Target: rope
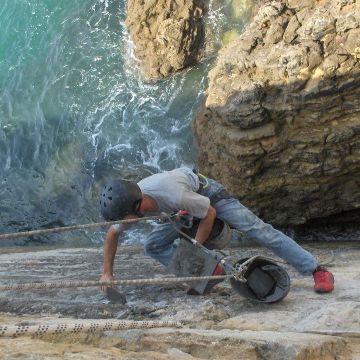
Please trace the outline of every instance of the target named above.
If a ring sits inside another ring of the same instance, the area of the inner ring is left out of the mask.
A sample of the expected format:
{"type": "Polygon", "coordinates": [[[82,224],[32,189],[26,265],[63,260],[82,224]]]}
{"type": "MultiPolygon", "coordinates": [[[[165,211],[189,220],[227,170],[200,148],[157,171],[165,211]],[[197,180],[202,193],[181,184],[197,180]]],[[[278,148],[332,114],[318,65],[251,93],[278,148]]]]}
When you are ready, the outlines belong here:
{"type": "Polygon", "coordinates": [[[16,337],[28,335],[33,335],[38,336],[54,334],[55,335],[64,334],[87,333],[89,334],[97,332],[142,328],[171,327],[182,327],[182,323],[175,321],[141,321],[119,320],[80,320],[80,321],[64,323],[57,322],[49,323],[45,323],[34,325],[0,325],[0,337],[16,337]]]}
{"type": "Polygon", "coordinates": [[[36,230],[14,233],[0,234],[0,240],[4,240],[36,235],[42,235],[52,233],[57,233],[75,230],[95,228],[98,227],[104,227],[113,225],[118,224],[125,224],[134,223],[142,221],[154,220],[158,220],[165,219],[171,216],[167,214],[160,214],[162,215],[145,217],[133,219],[112,221],[85,224],[81,224],[62,227],[36,230]]]}
{"type": "Polygon", "coordinates": [[[133,285],[156,284],[164,284],[183,282],[199,281],[204,280],[213,280],[224,279],[232,277],[233,275],[230,274],[226,275],[207,276],[191,277],[176,277],[153,279],[130,279],[116,280],[107,282],[99,281],[73,281],[75,282],[67,281],[47,283],[28,283],[5,285],[0,286],[0,291],[14,291],[19,290],[24,291],[28,290],[43,289],[67,288],[88,287],[108,286],[119,285],[133,285]]]}
{"type": "Polygon", "coordinates": [[[344,330],[338,329],[340,330],[325,329],[327,330],[309,330],[304,332],[306,333],[315,334],[326,335],[337,336],[355,338],[360,338],[360,332],[355,330],[356,331],[350,330],[344,330]]]}

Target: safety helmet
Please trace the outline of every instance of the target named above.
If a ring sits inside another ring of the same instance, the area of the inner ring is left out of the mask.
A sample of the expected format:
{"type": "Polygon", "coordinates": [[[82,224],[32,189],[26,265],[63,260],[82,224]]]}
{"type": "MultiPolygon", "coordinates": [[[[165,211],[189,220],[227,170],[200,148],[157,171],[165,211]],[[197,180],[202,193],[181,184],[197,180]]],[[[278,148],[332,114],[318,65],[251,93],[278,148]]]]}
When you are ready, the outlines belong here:
{"type": "Polygon", "coordinates": [[[100,196],[100,202],[101,212],[104,218],[108,221],[119,220],[130,214],[136,214],[139,204],[142,198],[142,194],[139,186],[135,183],[121,179],[117,180],[113,180],[106,184],[103,189],[100,196]]]}
{"type": "MultiPolygon", "coordinates": [[[[265,303],[274,303],[283,299],[288,293],[290,289],[290,279],[288,274],[285,269],[278,265],[273,261],[267,258],[258,255],[254,260],[247,264],[247,268],[243,276],[247,280],[245,283],[235,279],[236,278],[231,278],[230,280],[232,288],[241,295],[256,302],[265,303]]],[[[235,265],[240,265],[250,258],[245,258],[236,262],[235,265]]]]}

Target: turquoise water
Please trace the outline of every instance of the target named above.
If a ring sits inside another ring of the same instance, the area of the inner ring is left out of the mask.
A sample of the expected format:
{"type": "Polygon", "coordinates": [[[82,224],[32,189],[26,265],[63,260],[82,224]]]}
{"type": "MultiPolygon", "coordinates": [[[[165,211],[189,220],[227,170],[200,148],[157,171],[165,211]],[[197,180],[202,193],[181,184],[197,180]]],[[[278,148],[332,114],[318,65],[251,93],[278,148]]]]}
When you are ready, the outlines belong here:
{"type": "MultiPolygon", "coordinates": [[[[132,50],[133,46],[124,25],[126,6],[124,1],[114,0],[2,0],[0,11],[0,183],[0,233],[96,221],[100,220],[97,204],[98,188],[105,177],[116,175],[136,180],[146,175],[185,164],[193,166],[196,162],[196,153],[190,128],[190,123],[203,96],[211,59],[174,77],[151,84],[142,82],[132,50]]],[[[28,243],[32,244],[54,242],[67,245],[81,245],[99,241],[104,236],[102,231],[29,238],[1,243],[7,245],[28,243]]],[[[210,12],[209,17],[217,42],[222,31],[229,25],[221,12],[210,12]]]]}

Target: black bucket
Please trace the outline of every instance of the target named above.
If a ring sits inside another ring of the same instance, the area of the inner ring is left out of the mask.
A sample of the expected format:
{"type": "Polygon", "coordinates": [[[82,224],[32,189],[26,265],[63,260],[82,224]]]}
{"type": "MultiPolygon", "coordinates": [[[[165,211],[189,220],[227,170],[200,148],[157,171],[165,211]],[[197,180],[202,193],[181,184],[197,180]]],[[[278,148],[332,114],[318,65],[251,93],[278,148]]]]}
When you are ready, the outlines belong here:
{"type": "MultiPolygon", "coordinates": [[[[250,300],[261,303],[274,303],[280,301],[287,296],[290,289],[290,279],[286,270],[274,262],[269,259],[258,256],[254,258],[254,260],[247,264],[248,268],[243,275],[247,281],[244,283],[232,278],[230,280],[232,288],[241,295],[250,300]]],[[[234,266],[242,264],[250,258],[244,258],[235,263],[234,266]]]]}

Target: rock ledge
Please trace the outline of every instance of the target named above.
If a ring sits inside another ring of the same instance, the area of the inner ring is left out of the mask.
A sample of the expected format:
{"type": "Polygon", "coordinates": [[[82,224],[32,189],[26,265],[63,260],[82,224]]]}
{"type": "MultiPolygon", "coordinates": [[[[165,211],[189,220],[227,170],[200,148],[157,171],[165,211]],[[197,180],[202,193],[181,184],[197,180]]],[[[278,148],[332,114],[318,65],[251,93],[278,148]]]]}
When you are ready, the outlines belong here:
{"type": "Polygon", "coordinates": [[[244,33],[220,52],[216,65],[209,74],[209,84],[205,101],[194,122],[194,128],[200,149],[199,160],[201,171],[218,179],[232,192],[260,216],[276,225],[301,225],[310,219],[326,217],[360,208],[360,3],[355,1],[335,0],[322,2],[309,0],[290,1],[267,1],[262,5],[244,33]]]}

